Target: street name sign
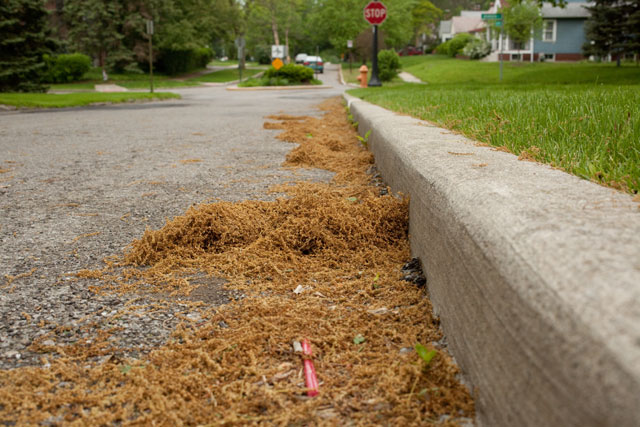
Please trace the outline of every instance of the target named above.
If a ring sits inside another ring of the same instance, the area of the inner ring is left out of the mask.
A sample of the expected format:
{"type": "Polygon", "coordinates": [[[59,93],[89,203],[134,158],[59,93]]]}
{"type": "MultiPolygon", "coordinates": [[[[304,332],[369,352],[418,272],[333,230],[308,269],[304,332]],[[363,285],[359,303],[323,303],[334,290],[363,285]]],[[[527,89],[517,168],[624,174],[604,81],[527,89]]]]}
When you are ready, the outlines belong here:
{"type": "Polygon", "coordinates": [[[377,1],[372,1],[364,7],[364,19],[372,25],[380,25],[386,20],[387,16],[387,9],[385,5],[381,2],[377,1]]]}
{"type": "Polygon", "coordinates": [[[484,20],[501,20],[502,18],[502,13],[488,14],[483,13],[482,15],[481,13],[481,19],[484,20]]]}

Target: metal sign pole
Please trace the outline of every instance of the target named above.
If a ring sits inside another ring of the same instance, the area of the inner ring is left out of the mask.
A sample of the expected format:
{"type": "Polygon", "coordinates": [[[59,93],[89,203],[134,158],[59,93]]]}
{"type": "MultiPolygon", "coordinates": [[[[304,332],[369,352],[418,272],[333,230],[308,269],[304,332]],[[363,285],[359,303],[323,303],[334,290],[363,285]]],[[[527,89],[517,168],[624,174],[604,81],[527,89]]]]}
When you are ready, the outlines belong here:
{"type": "Polygon", "coordinates": [[[378,49],[378,25],[374,25],[373,36],[373,44],[372,49],[373,47],[372,58],[372,72],[370,80],[368,84],[371,87],[377,87],[382,86],[381,82],[378,76],[378,63],[377,59],[378,49]]]}
{"type": "Polygon", "coordinates": [[[499,76],[499,80],[502,81],[503,79],[503,60],[504,42],[505,42],[504,38],[504,34],[503,27],[501,27],[500,38],[501,38],[500,43],[500,57],[499,76]]]}

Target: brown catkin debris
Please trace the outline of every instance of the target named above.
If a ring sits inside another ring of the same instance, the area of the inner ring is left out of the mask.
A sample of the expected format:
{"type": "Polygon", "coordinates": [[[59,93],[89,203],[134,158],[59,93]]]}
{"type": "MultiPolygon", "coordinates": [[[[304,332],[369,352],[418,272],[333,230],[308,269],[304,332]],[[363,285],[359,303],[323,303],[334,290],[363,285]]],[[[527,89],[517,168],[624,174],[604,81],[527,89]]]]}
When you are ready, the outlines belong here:
{"type": "MultiPolygon", "coordinates": [[[[157,310],[163,307],[138,306],[136,293],[152,291],[188,294],[193,288],[185,277],[198,271],[227,278],[229,287],[245,291],[246,298],[215,308],[202,307],[199,322],[183,321],[166,344],[140,359],[119,359],[106,331],[68,347],[57,346],[43,361],[43,366],[0,371],[0,421],[28,424],[49,423],[87,425],[195,425],[294,424],[317,425],[452,425],[458,417],[474,417],[474,403],[467,389],[456,380],[458,369],[442,349],[426,370],[412,347],[418,342],[428,345],[442,337],[425,291],[401,280],[400,266],[410,257],[408,241],[408,200],[390,195],[381,196],[378,188],[368,185],[371,156],[359,143],[339,100],[324,103],[324,118],[283,119],[281,139],[301,144],[286,159],[289,166],[324,167],[337,173],[331,184],[302,183],[274,188],[287,195],[272,202],[224,202],[195,206],[157,230],[148,229],[141,238],[133,242],[120,260],[109,259],[104,271],[80,271],[79,276],[102,281],[95,289],[104,292],[133,292],[130,310],[157,310]],[[292,351],[291,342],[305,337],[311,340],[321,393],[313,399],[305,398],[300,358],[292,351]],[[303,293],[291,292],[301,284],[303,293]],[[450,417],[441,424],[442,415],[450,417]],[[360,334],[364,340],[353,341],[360,334]]],[[[39,342],[32,347],[51,351],[39,342]]]]}

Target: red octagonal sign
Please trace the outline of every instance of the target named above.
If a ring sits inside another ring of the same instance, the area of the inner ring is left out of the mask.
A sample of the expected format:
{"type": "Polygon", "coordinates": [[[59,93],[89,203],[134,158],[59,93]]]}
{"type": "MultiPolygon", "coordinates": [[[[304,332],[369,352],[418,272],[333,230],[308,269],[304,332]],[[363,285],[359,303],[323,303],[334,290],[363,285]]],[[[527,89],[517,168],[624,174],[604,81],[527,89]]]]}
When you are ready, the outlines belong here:
{"type": "Polygon", "coordinates": [[[364,18],[372,25],[379,25],[383,23],[387,17],[387,9],[385,5],[381,2],[377,1],[371,1],[364,9],[364,18]]]}

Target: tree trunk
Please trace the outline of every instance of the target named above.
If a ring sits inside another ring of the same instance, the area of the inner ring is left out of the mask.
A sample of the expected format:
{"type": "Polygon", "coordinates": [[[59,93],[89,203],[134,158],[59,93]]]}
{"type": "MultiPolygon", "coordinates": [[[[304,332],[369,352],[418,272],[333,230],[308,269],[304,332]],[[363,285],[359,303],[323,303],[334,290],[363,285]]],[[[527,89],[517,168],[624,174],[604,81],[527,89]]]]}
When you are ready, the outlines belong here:
{"type": "Polygon", "coordinates": [[[280,45],[280,43],[278,31],[278,25],[275,16],[272,16],[272,28],[274,40],[274,44],[276,45],[280,45]]]}
{"type": "Polygon", "coordinates": [[[286,57],[286,63],[290,63],[291,61],[291,59],[289,53],[289,28],[287,27],[285,31],[285,35],[286,57]]]}
{"type": "Polygon", "coordinates": [[[106,70],[106,50],[102,49],[99,54],[99,65],[102,69],[103,81],[107,81],[109,77],[108,78],[108,74],[106,70]]]}

